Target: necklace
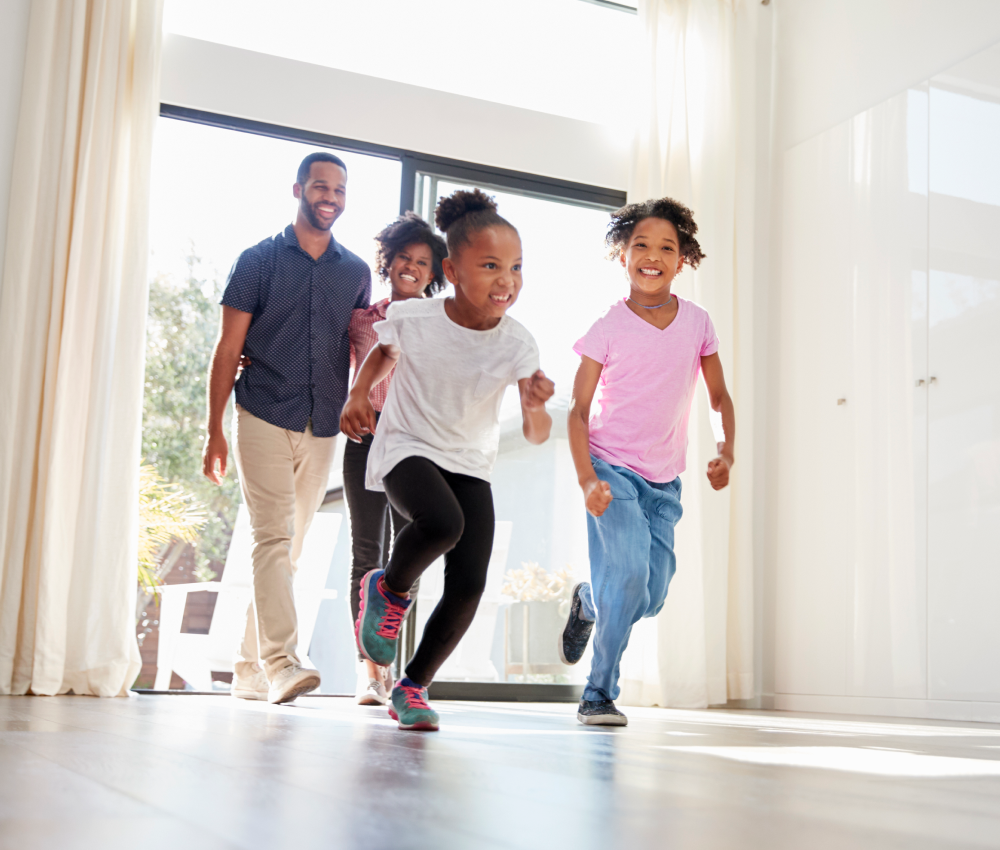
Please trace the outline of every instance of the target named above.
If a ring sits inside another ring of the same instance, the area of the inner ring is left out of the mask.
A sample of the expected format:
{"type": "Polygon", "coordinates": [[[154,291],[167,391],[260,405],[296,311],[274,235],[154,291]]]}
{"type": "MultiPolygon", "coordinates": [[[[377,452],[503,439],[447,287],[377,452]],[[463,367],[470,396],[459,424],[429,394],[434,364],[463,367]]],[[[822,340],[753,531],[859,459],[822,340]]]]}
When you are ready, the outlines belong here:
{"type": "Polygon", "coordinates": [[[640,308],[649,310],[663,307],[668,306],[673,298],[672,294],[665,303],[660,305],[655,305],[649,306],[640,304],[629,297],[626,298],[640,308]]]}

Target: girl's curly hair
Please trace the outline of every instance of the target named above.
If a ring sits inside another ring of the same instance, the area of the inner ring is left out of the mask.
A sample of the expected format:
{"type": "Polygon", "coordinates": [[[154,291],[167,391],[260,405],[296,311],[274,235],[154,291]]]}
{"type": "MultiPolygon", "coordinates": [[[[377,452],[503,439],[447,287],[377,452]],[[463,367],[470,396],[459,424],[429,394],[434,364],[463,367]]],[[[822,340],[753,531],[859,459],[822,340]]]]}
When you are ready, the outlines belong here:
{"type": "Polygon", "coordinates": [[[605,240],[609,259],[618,259],[628,243],[637,225],[643,220],[650,218],[658,218],[671,222],[677,230],[680,243],[679,252],[687,264],[696,269],[705,256],[695,236],[698,229],[691,210],[684,205],[670,198],[665,197],[658,199],[651,199],[641,203],[628,204],[612,213],[605,240]]]}
{"type": "Polygon", "coordinates": [[[441,262],[447,255],[448,251],[444,240],[434,232],[430,225],[414,212],[409,211],[394,220],[374,237],[377,244],[376,259],[377,273],[384,282],[388,277],[390,267],[397,254],[407,246],[417,243],[426,244],[430,249],[433,257],[431,281],[424,290],[426,294],[433,295],[444,289],[445,280],[441,262]]]}
{"type": "Polygon", "coordinates": [[[441,199],[436,207],[435,220],[438,229],[446,234],[449,253],[454,255],[460,247],[470,241],[474,233],[495,226],[505,226],[517,233],[516,228],[497,213],[497,205],[493,198],[478,189],[470,190],[457,190],[447,197],[441,199]]]}

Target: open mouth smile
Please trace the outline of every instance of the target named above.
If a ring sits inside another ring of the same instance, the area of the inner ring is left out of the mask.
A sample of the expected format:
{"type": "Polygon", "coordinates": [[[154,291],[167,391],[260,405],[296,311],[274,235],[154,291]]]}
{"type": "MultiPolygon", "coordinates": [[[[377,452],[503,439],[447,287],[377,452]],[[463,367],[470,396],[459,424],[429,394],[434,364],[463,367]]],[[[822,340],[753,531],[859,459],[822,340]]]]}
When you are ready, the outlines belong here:
{"type": "Polygon", "coordinates": [[[401,273],[399,276],[401,280],[405,280],[406,281],[415,283],[418,280],[413,276],[407,273],[401,273]]]}
{"type": "Polygon", "coordinates": [[[654,278],[657,277],[662,276],[662,271],[652,268],[640,268],[639,273],[646,277],[654,278]]]}
{"type": "Polygon", "coordinates": [[[492,302],[498,304],[505,304],[509,303],[512,297],[510,293],[502,295],[492,294],[489,297],[492,302]]]}

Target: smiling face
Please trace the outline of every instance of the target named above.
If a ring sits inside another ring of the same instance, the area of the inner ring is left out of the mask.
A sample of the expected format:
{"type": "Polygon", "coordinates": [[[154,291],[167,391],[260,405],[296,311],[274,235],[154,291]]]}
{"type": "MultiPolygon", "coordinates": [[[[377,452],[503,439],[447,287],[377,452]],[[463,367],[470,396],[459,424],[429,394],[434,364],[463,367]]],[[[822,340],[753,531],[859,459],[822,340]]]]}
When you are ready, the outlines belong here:
{"type": "Polygon", "coordinates": [[[333,163],[320,161],[312,163],[309,176],[304,185],[298,183],[294,184],[293,193],[300,203],[300,211],[311,226],[317,230],[328,231],[346,207],[346,193],[347,175],[345,170],[333,163]]]}
{"type": "Polygon", "coordinates": [[[388,275],[392,290],[392,300],[399,300],[422,296],[433,277],[433,254],[429,246],[421,241],[406,246],[398,251],[389,266],[388,275]]]}
{"type": "Polygon", "coordinates": [[[675,226],[667,220],[658,218],[645,218],[637,224],[620,258],[630,281],[633,297],[662,298],[669,296],[672,281],[683,266],[683,258],[680,254],[679,237],[675,226]]]}
{"type": "Polygon", "coordinates": [[[446,277],[455,285],[455,303],[464,313],[486,320],[499,320],[515,302],[522,287],[521,260],[521,241],[516,231],[507,226],[494,226],[471,234],[471,240],[458,250],[457,256],[446,258],[443,262],[446,277]]]}

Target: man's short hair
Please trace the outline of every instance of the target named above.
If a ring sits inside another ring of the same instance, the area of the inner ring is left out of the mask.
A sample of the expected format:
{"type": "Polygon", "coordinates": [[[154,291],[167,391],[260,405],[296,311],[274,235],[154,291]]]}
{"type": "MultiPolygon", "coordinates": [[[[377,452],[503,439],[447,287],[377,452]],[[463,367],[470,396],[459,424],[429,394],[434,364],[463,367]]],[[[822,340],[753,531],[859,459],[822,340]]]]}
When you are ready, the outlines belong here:
{"type": "Polygon", "coordinates": [[[338,166],[347,172],[347,167],[343,160],[329,152],[323,151],[319,151],[307,155],[302,161],[298,169],[297,176],[297,184],[304,186],[309,178],[312,164],[316,162],[328,162],[338,166]]]}

